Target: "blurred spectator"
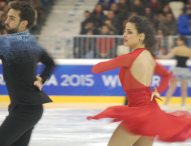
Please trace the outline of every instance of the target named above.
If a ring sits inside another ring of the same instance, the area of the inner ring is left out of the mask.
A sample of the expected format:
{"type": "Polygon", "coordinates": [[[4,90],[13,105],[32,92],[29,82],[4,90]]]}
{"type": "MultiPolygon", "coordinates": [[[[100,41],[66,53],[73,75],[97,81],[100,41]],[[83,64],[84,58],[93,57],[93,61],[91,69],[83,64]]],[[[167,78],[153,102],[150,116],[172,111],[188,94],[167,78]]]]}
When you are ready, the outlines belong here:
{"type": "MultiPolygon", "coordinates": [[[[94,54],[96,53],[94,53],[96,48],[95,49],[96,43],[96,38],[90,37],[88,37],[84,39],[84,44],[83,42],[84,46],[83,49],[84,47],[84,54],[83,58],[90,58],[88,59],[93,58],[94,58],[94,54]]],[[[93,31],[91,30],[90,30],[85,34],[89,35],[93,35],[93,31]]]]}
{"type": "Polygon", "coordinates": [[[123,20],[127,18],[128,14],[129,11],[130,13],[130,7],[129,0],[120,0],[118,4],[118,8],[120,12],[123,19],[123,20]]]}
{"type": "Polygon", "coordinates": [[[164,37],[163,31],[159,29],[157,32],[157,37],[158,35],[157,40],[156,49],[158,51],[153,53],[156,55],[163,55],[167,54],[168,42],[168,38],[166,37],[164,37]]]}
{"type": "MultiPolygon", "coordinates": [[[[88,36],[86,37],[74,37],[74,49],[73,47],[74,51],[73,51],[74,53],[74,58],[93,58],[96,50],[96,38],[92,37],[88,37],[88,36]]],[[[88,30],[90,31],[87,31],[86,35],[93,35],[93,31],[92,30],[88,30]]]]}
{"type": "MultiPolygon", "coordinates": [[[[114,35],[118,33],[117,28],[112,24],[111,20],[107,20],[106,19],[105,24],[109,29],[110,31],[109,35],[110,34],[114,35]]],[[[103,26],[102,27],[103,29],[103,26]]]]}
{"type": "Polygon", "coordinates": [[[84,19],[81,24],[81,29],[80,34],[83,34],[84,32],[85,27],[87,22],[91,21],[91,15],[89,11],[85,11],[84,14],[84,19]]]}
{"type": "Polygon", "coordinates": [[[140,0],[134,0],[133,5],[131,7],[131,12],[135,12],[139,15],[142,15],[143,17],[144,13],[144,8],[140,0]]]}
{"type": "Polygon", "coordinates": [[[151,11],[151,8],[150,7],[146,7],[145,10],[145,15],[143,15],[151,21],[149,22],[152,22],[153,24],[154,20],[154,15],[151,11]]]}
{"type": "Polygon", "coordinates": [[[0,32],[1,36],[3,34],[8,34],[6,29],[5,22],[7,17],[6,14],[2,14],[4,15],[1,15],[0,24],[0,32]]]}
{"type": "Polygon", "coordinates": [[[171,13],[172,13],[172,12],[168,4],[166,6],[165,4],[163,8],[162,9],[162,13],[165,17],[167,15],[165,14],[171,13]]]}
{"type": "Polygon", "coordinates": [[[112,35],[114,32],[111,30],[110,29],[107,25],[103,25],[100,32],[100,35],[112,35]]]}
{"type": "Polygon", "coordinates": [[[112,3],[114,4],[111,4],[110,10],[114,11],[115,15],[118,16],[120,15],[120,12],[117,4],[116,3],[112,3]]]}
{"type": "Polygon", "coordinates": [[[83,20],[81,24],[84,25],[89,18],[91,18],[91,15],[89,11],[85,11],[84,14],[84,22],[83,20]]]}
{"type": "Polygon", "coordinates": [[[159,36],[163,37],[164,35],[162,30],[158,29],[157,32],[157,36],[159,36]]]}
{"type": "MultiPolygon", "coordinates": [[[[119,8],[117,3],[113,3],[112,5],[111,3],[111,7],[110,10],[114,11],[115,15],[115,17],[117,17],[118,18],[120,22],[124,21],[125,17],[126,19],[128,15],[127,14],[123,15],[124,14],[120,12],[119,8]]],[[[123,32],[120,32],[121,31],[122,31],[121,27],[119,31],[119,35],[120,34],[123,32]]],[[[122,23],[121,22],[121,24],[122,24],[122,23]]]]}
{"type": "Polygon", "coordinates": [[[191,21],[190,23],[191,17],[191,8],[185,8],[184,10],[184,14],[181,15],[178,19],[178,33],[181,35],[191,35],[191,21]]]}
{"type": "Polygon", "coordinates": [[[7,14],[9,10],[9,6],[7,5],[6,4],[3,8],[4,13],[6,13],[7,14]]]}
{"type": "Polygon", "coordinates": [[[105,10],[109,10],[109,9],[111,6],[111,4],[115,3],[115,0],[99,0],[98,3],[98,4],[102,4],[103,9],[105,10]]]}
{"type": "Polygon", "coordinates": [[[98,34],[98,31],[95,25],[94,24],[94,23],[91,19],[85,23],[85,25],[81,31],[80,34],[85,34],[90,30],[92,30],[94,34],[98,34]]]}
{"type": "Polygon", "coordinates": [[[159,29],[163,31],[164,35],[163,33],[164,36],[172,35],[176,35],[177,33],[177,26],[176,21],[173,20],[173,17],[171,13],[168,13],[168,15],[167,13],[165,18],[161,23],[160,21],[159,29]]]}
{"type": "Polygon", "coordinates": [[[162,13],[158,13],[158,15],[157,15],[155,20],[154,21],[154,26],[155,30],[158,30],[160,22],[162,22],[164,19],[164,17],[162,13]]]}
{"type": "Polygon", "coordinates": [[[191,7],[191,0],[187,0],[187,4],[191,7]]]}
{"type": "Polygon", "coordinates": [[[153,13],[157,13],[157,12],[161,11],[162,7],[162,6],[158,0],[151,0],[150,6],[152,10],[153,13]]]}
{"type": "Polygon", "coordinates": [[[116,29],[115,34],[119,34],[120,30],[121,32],[122,24],[121,23],[123,22],[120,22],[119,18],[116,17],[114,11],[110,11],[112,10],[108,11],[106,20],[110,20],[111,23],[107,23],[107,24],[111,29],[111,25],[114,26],[113,29],[115,26],[116,29]]]}
{"type": "MultiPolygon", "coordinates": [[[[97,48],[99,52],[99,58],[108,58],[110,53],[109,53],[114,47],[114,39],[112,38],[108,38],[102,37],[104,38],[98,38],[97,41],[97,48]]],[[[105,25],[103,27],[102,25],[101,33],[99,34],[103,35],[107,35],[111,33],[110,32],[109,28],[105,25]]]]}
{"type": "Polygon", "coordinates": [[[103,12],[102,6],[103,5],[100,4],[96,5],[96,6],[93,12],[92,13],[92,18],[94,19],[96,26],[97,27],[101,27],[103,24],[104,19],[106,18],[103,12]]]}
{"type": "Polygon", "coordinates": [[[6,2],[4,1],[0,1],[0,10],[4,10],[3,9],[6,4],[6,2]]]}

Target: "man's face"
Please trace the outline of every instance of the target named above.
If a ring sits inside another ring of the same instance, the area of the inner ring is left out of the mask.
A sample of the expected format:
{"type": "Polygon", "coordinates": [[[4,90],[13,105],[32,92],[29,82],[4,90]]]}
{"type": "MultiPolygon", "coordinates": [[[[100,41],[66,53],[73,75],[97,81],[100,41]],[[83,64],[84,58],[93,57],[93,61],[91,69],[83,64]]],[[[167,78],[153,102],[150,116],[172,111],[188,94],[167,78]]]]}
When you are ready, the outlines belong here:
{"type": "Polygon", "coordinates": [[[116,11],[118,10],[118,7],[116,3],[113,3],[111,6],[111,10],[116,11]]]}
{"type": "Polygon", "coordinates": [[[88,22],[87,24],[86,22],[86,27],[89,28],[95,27],[94,26],[93,22],[88,22]]]}
{"type": "Polygon", "coordinates": [[[171,22],[172,20],[172,15],[171,14],[167,14],[166,17],[167,22],[171,22]]]}
{"type": "Polygon", "coordinates": [[[107,26],[102,26],[102,30],[101,28],[102,34],[106,34],[109,33],[109,30],[107,26]]]}
{"type": "Polygon", "coordinates": [[[151,9],[149,8],[145,8],[145,13],[147,14],[151,14],[151,9]]]}
{"type": "Polygon", "coordinates": [[[113,11],[109,11],[107,15],[107,16],[109,19],[113,19],[115,16],[113,11]]]}
{"type": "Polygon", "coordinates": [[[125,4],[126,2],[126,0],[120,0],[120,1],[121,4],[125,4]]]}
{"type": "Polygon", "coordinates": [[[7,15],[7,18],[5,22],[6,28],[8,32],[9,34],[10,32],[10,34],[19,32],[20,26],[20,22],[21,24],[19,13],[20,15],[20,10],[18,10],[10,9],[7,15]]]}
{"type": "Polygon", "coordinates": [[[187,15],[191,15],[191,9],[188,9],[186,12],[187,15]]]}
{"type": "Polygon", "coordinates": [[[84,15],[85,19],[88,19],[90,17],[90,13],[85,12],[84,15]]]}

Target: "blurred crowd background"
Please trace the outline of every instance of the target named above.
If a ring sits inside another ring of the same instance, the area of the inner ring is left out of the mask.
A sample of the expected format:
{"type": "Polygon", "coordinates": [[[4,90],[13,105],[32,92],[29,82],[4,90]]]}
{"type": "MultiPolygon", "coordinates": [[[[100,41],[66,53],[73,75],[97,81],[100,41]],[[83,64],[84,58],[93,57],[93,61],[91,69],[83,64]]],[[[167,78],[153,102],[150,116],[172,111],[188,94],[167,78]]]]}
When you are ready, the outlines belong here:
{"type": "MultiPolygon", "coordinates": [[[[191,0],[131,0],[99,0],[95,8],[92,12],[88,11],[84,11],[84,19],[81,23],[81,28],[80,35],[122,35],[126,24],[131,17],[138,15],[147,18],[153,25],[155,33],[157,37],[158,42],[157,46],[158,48],[157,54],[167,54],[172,47],[176,46],[176,39],[174,38],[169,39],[169,35],[170,36],[182,35],[187,36],[191,35],[191,0]],[[175,1],[178,3],[173,3],[175,1]]],[[[92,50],[96,50],[97,47],[99,51],[98,53],[94,52],[94,58],[110,58],[113,53],[110,53],[112,49],[117,44],[117,45],[117,47],[124,42],[117,39],[117,43],[115,38],[99,38],[95,40],[90,41],[95,41],[96,47],[92,50]]],[[[87,38],[83,44],[87,44],[88,39],[87,38]]],[[[190,39],[188,39],[188,44],[190,47],[190,39]]],[[[121,54],[116,53],[114,57],[121,54]]]]}
{"type": "Polygon", "coordinates": [[[169,4],[174,0],[99,0],[93,12],[85,11],[84,14],[84,20],[81,24],[81,30],[80,34],[84,34],[105,35],[122,35],[126,24],[130,18],[137,15],[142,16],[149,19],[154,26],[155,31],[156,35],[160,35],[165,36],[181,34],[182,35],[191,35],[191,29],[188,29],[190,24],[191,12],[191,0],[181,0],[179,5],[174,6],[169,4]],[[177,18],[177,9],[181,8],[183,10],[178,12],[180,16],[177,18]],[[186,29],[186,25],[188,25],[187,27],[186,29]]]}
{"type": "Polygon", "coordinates": [[[129,19],[134,16],[139,15],[148,19],[153,25],[158,42],[156,46],[157,50],[154,54],[167,54],[176,44],[176,36],[183,35],[188,37],[187,46],[191,47],[191,0],[0,0],[0,35],[7,34],[5,27],[6,16],[9,9],[8,6],[11,1],[24,1],[31,4],[36,11],[36,21],[34,27],[29,31],[34,35],[38,35],[37,39],[41,45],[43,45],[47,51],[51,53],[54,58],[112,58],[122,54],[130,52],[130,48],[123,46],[123,34],[125,26],[129,19]],[[52,13],[50,21],[46,21],[48,16],[52,13]],[[57,37],[51,37],[49,36],[55,33],[57,37]],[[48,26],[44,30],[42,30],[43,26],[48,26]],[[94,7],[90,8],[90,3],[94,7]],[[59,35],[63,35],[65,37],[59,37],[59,35]],[[53,6],[55,10],[51,11],[53,6]],[[43,38],[39,36],[43,34],[43,38]],[[70,37],[67,36],[69,33],[70,37]],[[82,13],[80,8],[82,8],[82,13]],[[78,21],[78,17],[80,17],[78,21]]]}

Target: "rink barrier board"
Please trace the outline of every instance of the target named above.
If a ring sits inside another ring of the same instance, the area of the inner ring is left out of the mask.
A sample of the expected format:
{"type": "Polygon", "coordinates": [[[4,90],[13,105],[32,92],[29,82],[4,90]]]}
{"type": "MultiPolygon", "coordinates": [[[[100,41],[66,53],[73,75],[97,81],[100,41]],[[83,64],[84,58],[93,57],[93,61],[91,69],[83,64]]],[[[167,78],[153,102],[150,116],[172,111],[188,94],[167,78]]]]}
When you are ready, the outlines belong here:
{"type": "MultiPolygon", "coordinates": [[[[53,103],[109,103],[124,104],[125,100],[125,97],[117,96],[119,97],[107,96],[76,96],[50,96],[51,100],[52,98],[53,103]]],[[[180,104],[181,102],[181,97],[172,97],[169,102],[169,104],[180,104]]],[[[9,103],[10,101],[10,100],[9,96],[0,95],[0,103],[9,103]]],[[[165,100],[165,97],[161,97],[163,101],[156,99],[159,104],[163,104],[165,100]]],[[[186,98],[186,104],[191,104],[191,98],[186,98]]]]}
{"type": "MultiPolygon", "coordinates": [[[[83,95],[61,95],[49,95],[51,99],[52,99],[54,103],[114,103],[123,104],[125,100],[125,96],[111,96],[107,95],[103,96],[104,95],[99,96],[95,96],[87,95],[89,96],[83,95]]],[[[102,61],[107,61],[107,59],[55,59],[55,61],[56,65],[60,66],[64,65],[62,66],[92,66],[102,61]]],[[[174,66],[176,63],[176,61],[172,59],[173,60],[158,60],[156,61],[165,66],[174,66]]],[[[175,96],[171,98],[170,103],[175,104],[179,104],[181,103],[181,99],[179,96],[175,96]]],[[[6,95],[8,94],[1,94],[0,97],[0,102],[4,103],[9,102],[10,102],[9,97],[6,95]]],[[[191,104],[191,99],[189,98],[187,98],[186,102],[187,104],[191,104]]],[[[162,97],[163,101],[158,101],[158,103],[163,103],[165,99],[163,93],[162,97]]],[[[191,61],[188,61],[187,64],[190,68],[191,64],[191,61]]],[[[88,72],[91,72],[91,70],[88,70],[88,72]]],[[[38,65],[42,66],[41,64],[38,65]]],[[[0,64],[1,66],[1,62],[0,64]]]]}

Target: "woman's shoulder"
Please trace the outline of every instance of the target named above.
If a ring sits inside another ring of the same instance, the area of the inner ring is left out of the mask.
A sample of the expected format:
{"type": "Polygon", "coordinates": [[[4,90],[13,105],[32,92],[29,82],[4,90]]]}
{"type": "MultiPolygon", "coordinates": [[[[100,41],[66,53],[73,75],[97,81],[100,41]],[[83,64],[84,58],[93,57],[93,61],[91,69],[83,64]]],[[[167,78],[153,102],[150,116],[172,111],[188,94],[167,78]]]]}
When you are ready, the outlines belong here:
{"type": "Polygon", "coordinates": [[[172,49],[177,50],[187,50],[191,51],[191,49],[186,46],[177,46],[172,49]]]}
{"type": "Polygon", "coordinates": [[[175,55],[178,55],[183,56],[181,55],[186,56],[190,56],[191,52],[191,49],[185,46],[184,47],[180,46],[179,46],[175,48],[174,49],[175,55]]]}

